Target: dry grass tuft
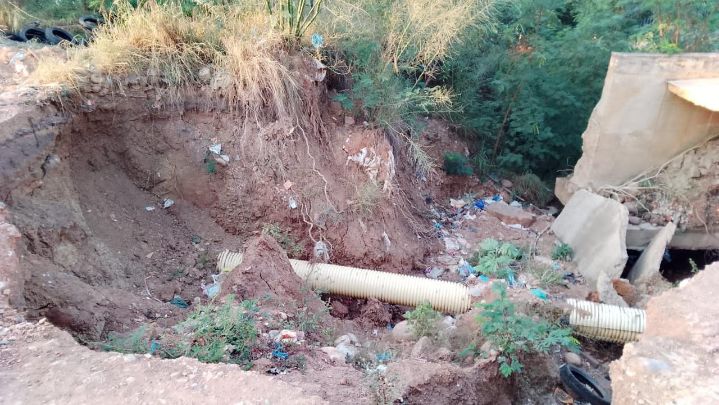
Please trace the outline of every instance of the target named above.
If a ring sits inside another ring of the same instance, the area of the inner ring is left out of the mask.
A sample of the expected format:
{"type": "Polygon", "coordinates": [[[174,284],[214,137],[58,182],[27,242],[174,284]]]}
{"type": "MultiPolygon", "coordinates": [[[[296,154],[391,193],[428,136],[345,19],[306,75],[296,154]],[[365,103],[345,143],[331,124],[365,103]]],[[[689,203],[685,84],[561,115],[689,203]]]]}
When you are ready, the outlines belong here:
{"type": "Polygon", "coordinates": [[[2,0],[0,3],[0,32],[15,32],[19,30],[25,18],[22,13],[21,10],[15,2],[10,0],[2,0]]]}
{"type": "Polygon", "coordinates": [[[213,95],[233,109],[245,109],[251,116],[263,111],[269,111],[278,118],[296,118],[300,108],[301,99],[298,86],[289,70],[280,60],[285,51],[282,36],[273,30],[271,21],[261,8],[261,2],[246,2],[225,6],[206,6],[196,8],[192,16],[186,16],[177,2],[160,5],[151,0],[136,9],[126,1],[119,2],[109,23],[98,28],[90,47],[69,49],[68,66],[64,66],[56,60],[44,60],[32,78],[38,84],[62,83],[67,84],[80,82],[83,71],[94,70],[106,74],[120,77],[132,74],[142,76],[157,89],[163,89],[169,104],[179,104],[189,87],[206,83],[207,78],[200,77],[201,70],[211,67],[213,95]]]}

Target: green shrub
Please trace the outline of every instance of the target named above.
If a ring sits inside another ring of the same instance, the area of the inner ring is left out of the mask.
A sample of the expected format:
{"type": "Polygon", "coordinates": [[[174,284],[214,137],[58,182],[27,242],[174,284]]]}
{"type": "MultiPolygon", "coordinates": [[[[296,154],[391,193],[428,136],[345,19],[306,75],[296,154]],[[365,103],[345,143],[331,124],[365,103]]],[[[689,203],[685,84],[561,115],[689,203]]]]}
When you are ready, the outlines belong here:
{"type": "Polygon", "coordinates": [[[481,242],[478,250],[469,259],[469,263],[474,266],[475,273],[486,275],[490,277],[505,278],[514,272],[514,267],[522,256],[522,251],[516,246],[510,243],[506,243],[500,242],[494,239],[488,238],[481,242]]]}
{"type": "Polygon", "coordinates": [[[256,303],[252,301],[244,301],[236,306],[232,295],[228,295],[224,304],[218,307],[210,305],[197,307],[187,319],[175,326],[174,331],[165,333],[160,336],[153,336],[144,325],[127,335],[111,334],[106,341],[99,344],[100,348],[107,351],[115,351],[123,353],[152,353],[164,358],[176,358],[182,356],[194,357],[200,361],[209,363],[224,362],[241,364],[247,366],[251,365],[251,354],[256,342],[258,331],[255,325],[254,314],[257,310],[256,303]]]}
{"type": "Polygon", "coordinates": [[[294,237],[284,230],[277,224],[265,224],[262,229],[262,232],[274,238],[287,253],[288,256],[294,258],[301,256],[304,250],[294,237]]]}
{"type": "Polygon", "coordinates": [[[547,288],[558,285],[562,284],[563,280],[563,276],[561,272],[554,269],[548,266],[536,263],[531,263],[528,272],[534,277],[542,288],[547,288]]]}
{"type": "Polygon", "coordinates": [[[472,166],[471,166],[467,157],[460,153],[454,152],[446,152],[444,155],[444,161],[443,168],[446,173],[450,175],[465,176],[469,176],[473,174],[472,166]]]}
{"type": "Polygon", "coordinates": [[[530,202],[538,206],[545,206],[553,197],[553,193],[538,176],[532,173],[525,173],[524,175],[516,176],[513,180],[513,191],[519,196],[525,200],[530,202]]]}
{"type": "Polygon", "coordinates": [[[569,244],[565,243],[561,243],[555,245],[551,254],[552,259],[554,260],[571,261],[573,257],[573,253],[574,253],[572,248],[569,244]]]}
{"type": "Polygon", "coordinates": [[[522,370],[523,366],[518,357],[524,353],[546,353],[553,347],[557,345],[574,350],[578,347],[578,342],[571,334],[571,330],[567,328],[560,328],[544,320],[535,320],[528,316],[516,313],[515,306],[507,297],[506,288],[503,283],[494,283],[492,288],[499,298],[487,304],[477,304],[483,310],[477,319],[481,326],[481,332],[499,351],[498,359],[500,366],[500,372],[505,377],[522,370]]]}
{"type": "Polygon", "coordinates": [[[441,318],[441,314],[433,309],[430,302],[420,304],[413,310],[406,312],[404,315],[412,329],[414,336],[418,338],[423,336],[434,337],[438,334],[437,324],[441,318]]]}

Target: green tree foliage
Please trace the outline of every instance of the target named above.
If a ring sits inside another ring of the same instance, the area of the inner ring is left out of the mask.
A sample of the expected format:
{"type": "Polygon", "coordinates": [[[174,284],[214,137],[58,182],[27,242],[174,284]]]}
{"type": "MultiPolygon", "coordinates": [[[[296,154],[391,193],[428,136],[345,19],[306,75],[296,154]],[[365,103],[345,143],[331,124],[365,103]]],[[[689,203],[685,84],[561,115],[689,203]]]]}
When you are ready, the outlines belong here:
{"type": "Polygon", "coordinates": [[[553,178],[558,170],[569,169],[580,155],[582,133],[592,109],[600,96],[610,53],[615,51],[669,52],[686,51],[701,51],[717,49],[718,7],[714,0],[686,0],[679,4],[672,0],[522,0],[502,3],[499,12],[499,26],[489,37],[482,31],[476,37],[471,35],[457,48],[453,58],[445,60],[442,77],[454,90],[463,108],[461,113],[453,116],[474,135],[476,149],[481,151],[502,169],[517,172],[531,171],[546,179],[553,178]]]}

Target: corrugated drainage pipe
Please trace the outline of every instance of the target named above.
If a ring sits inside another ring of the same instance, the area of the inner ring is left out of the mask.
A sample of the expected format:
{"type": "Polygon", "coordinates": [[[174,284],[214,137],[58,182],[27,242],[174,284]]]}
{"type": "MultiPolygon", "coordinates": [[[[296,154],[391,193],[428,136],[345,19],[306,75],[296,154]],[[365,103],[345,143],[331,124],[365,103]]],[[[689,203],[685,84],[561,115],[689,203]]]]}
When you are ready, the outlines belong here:
{"type": "MultiPolygon", "coordinates": [[[[415,306],[424,302],[429,302],[435,310],[451,313],[460,313],[465,312],[470,308],[471,302],[467,287],[461,284],[438,280],[392,273],[321,263],[310,263],[306,261],[290,259],[290,263],[295,273],[309,284],[311,288],[356,298],[374,298],[389,303],[408,306],[415,306]]],[[[242,254],[225,251],[218,256],[218,269],[225,272],[230,271],[242,262],[242,254]]]]}
{"type": "Polygon", "coordinates": [[[589,338],[618,343],[624,343],[638,340],[645,329],[646,315],[644,310],[633,308],[623,307],[573,299],[568,299],[567,302],[572,308],[570,315],[569,322],[578,334],[589,338]]]}

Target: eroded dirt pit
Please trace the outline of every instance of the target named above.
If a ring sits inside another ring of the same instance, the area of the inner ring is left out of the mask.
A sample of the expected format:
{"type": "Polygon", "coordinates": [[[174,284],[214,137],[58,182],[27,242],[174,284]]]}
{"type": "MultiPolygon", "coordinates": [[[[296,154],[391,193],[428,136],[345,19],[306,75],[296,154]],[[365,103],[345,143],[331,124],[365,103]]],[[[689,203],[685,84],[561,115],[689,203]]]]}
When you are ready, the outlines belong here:
{"type": "MultiPolygon", "coordinates": [[[[489,237],[533,248],[538,255],[549,255],[557,239],[547,230],[553,218],[544,211],[530,207],[532,223],[527,227],[506,226],[500,218],[475,208],[458,208],[448,203],[468,193],[512,199],[506,187],[438,174],[426,183],[413,172],[401,144],[363,123],[353,124],[330,98],[326,89],[309,80],[302,81],[308,112],[302,123],[259,116],[256,120],[209,102],[208,89],[194,89],[180,105],[166,103],[164,90],[146,85],[141,77],[120,81],[92,74],[81,97],[43,93],[29,88],[8,88],[1,100],[2,144],[0,163],[3,230],[8,242],[3,248],[11,259],[2,265],[4,292],[10,305],[3,308],[4,329],[3,362],[7,369],[0,379],[13,388],[7,402],[75,401],[102,398],[103,379],[91,377],[100,373],[122,390],[141,392],[144,399],[192,403],[207,394],[221,402],[233,398],[257,401],[356,403],[552,403],[559,383],[557,368],[565,360],[563,351],[525,359],[526,372],[510,380],[499,375],[496,352],[487,347],[487,357],[458,355],[470,344],[482,345],[475,311],[443,318],[437,340],[417,339],[396,327],[407,307],[311,292],[293,272],[287,259],[326,260],[336,264],[466,282],[457,269],[478,243],[489,237]],[[253,370],[247,373],[239,366],[208,366],[190,359],[160,360],[158,351],[168,343],[161,338],[208,301],[218,253],[226,249],[246,252],[242,268],[226,277],[214,304],[233,293],[236,301],[252,301],[260,308],[252,314],[259,341],[249,354],[253,370]],[[142,327],[148,354],[136,355],[98,352],[112,336],[129,336],[142,327]],[[47,382],[62,388],[52,392],[30,389],[47,359],[55,356],[60,360],[48,364],[47,382]],[[228,377],[246,381],[248,389],[237,393],[225,381],[228,377]],[[169,380],[155,391],[143,383],[154,375],[169,380]],[[302,333],[287,337],[292,345],[285,346],[284,331],[302,333]]],[[[464,145],[445,123],[428,121],[427,147],[438,159],[445,150],[463,151],[464,145]]],[[[549,288],[555,303],[567,297],[585,298],[589,292],[575,277],[569,282],[549,288]]],[[[546,311],[527,288],[509,291],[531,314],[546,311]]],[[[614,353],[600,361],[591,356],[581,361],[600,378],[606,377],[606,363],[621,353],[614,353]]],[[[476,278],[470,283],[475,303],[492,298],[476,278]]]]}

